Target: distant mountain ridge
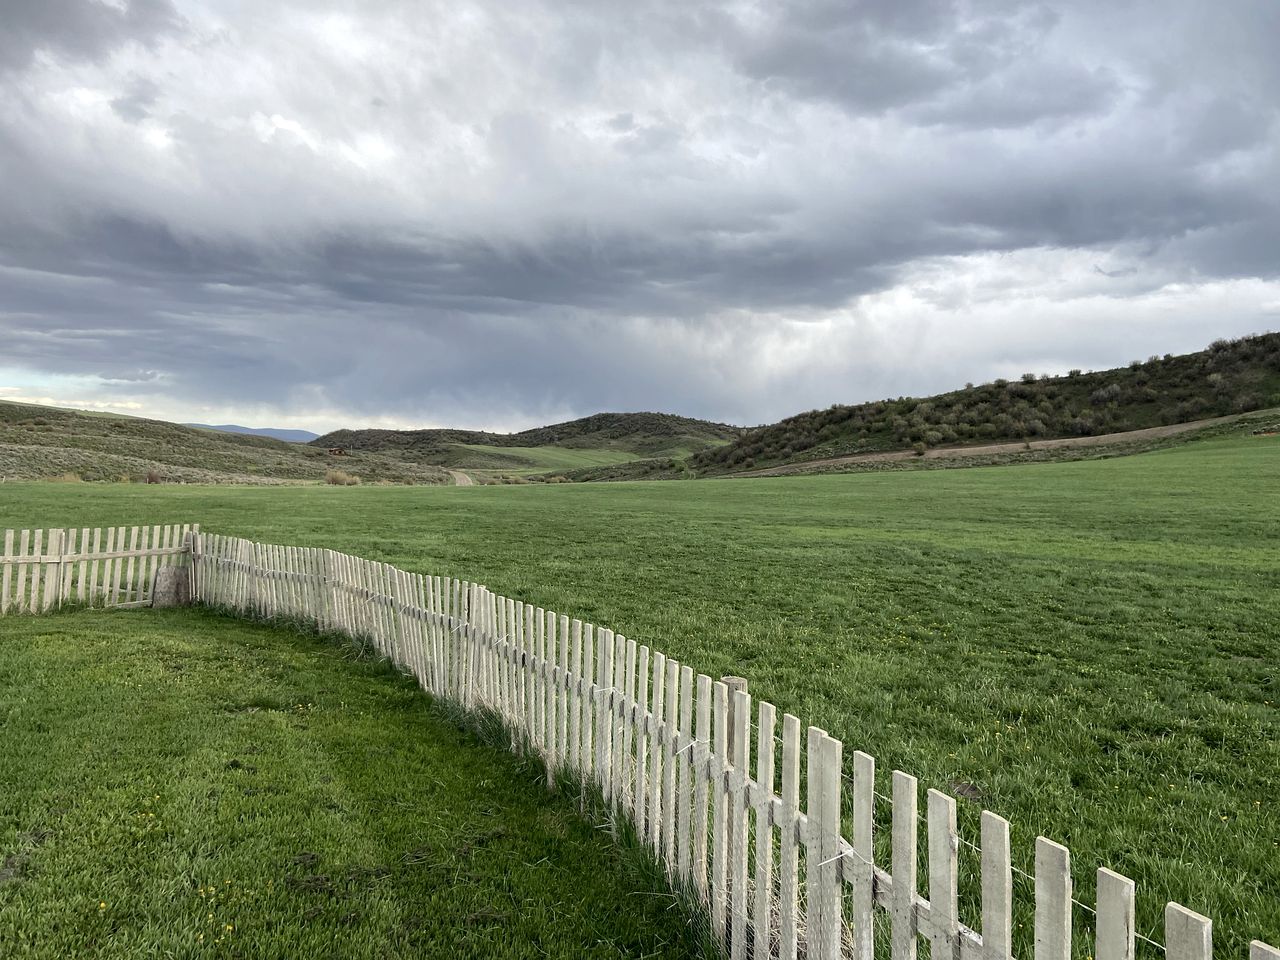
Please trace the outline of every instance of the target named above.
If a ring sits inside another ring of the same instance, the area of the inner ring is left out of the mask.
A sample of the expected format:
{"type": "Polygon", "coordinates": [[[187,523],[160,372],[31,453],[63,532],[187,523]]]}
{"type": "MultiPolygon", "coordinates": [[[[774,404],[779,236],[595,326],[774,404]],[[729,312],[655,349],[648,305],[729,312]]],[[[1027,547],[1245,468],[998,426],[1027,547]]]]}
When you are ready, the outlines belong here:
{"type": "Polygon", "coordinates": [[[254,428],[231,424],[214,425],[197,423],[184,423],[183,426],[199,429],[205,429],[250,436],[258,436],[267,437],[291,443],[309,443],[318,438],[318,434],[310,431],[294,429],[274,428],[254,428]]]}

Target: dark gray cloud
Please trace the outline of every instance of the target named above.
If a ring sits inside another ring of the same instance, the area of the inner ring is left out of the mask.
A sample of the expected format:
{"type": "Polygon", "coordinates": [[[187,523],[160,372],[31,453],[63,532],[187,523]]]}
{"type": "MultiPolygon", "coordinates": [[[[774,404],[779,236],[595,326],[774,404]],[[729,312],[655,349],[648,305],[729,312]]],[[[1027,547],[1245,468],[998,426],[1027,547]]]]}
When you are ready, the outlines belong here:
{"type": "Polygon", "coordinates": [[[171,0],[123,0],[119,3],[110,3],[105,0],[0,0],[0,72],[25,69],[42,53],[55,58],[99,60],[130,41],[149,44],[178,25],[179,19],[171,0]]]}
{"type": "Polygon", "coordinates": [[[335,422],[350,417],[514,425],[612,407],[660,408],[751,423],[822,403],[936,389],[1028,368],[1105,365],[1273,325],[1280,296],[1280,70],[1269,46],[1280,25],[1270,0],[1234,3],[1232,17],[1208,15],[1199,3],[991,3],[804,0],[756,7],[666,2],[501,5],[494,3],[183,3],[1,3],[0,180],[19,187],[0,193],[0,375],[25,383],[65,385],[186,417],[194,404],[335,422]]]}

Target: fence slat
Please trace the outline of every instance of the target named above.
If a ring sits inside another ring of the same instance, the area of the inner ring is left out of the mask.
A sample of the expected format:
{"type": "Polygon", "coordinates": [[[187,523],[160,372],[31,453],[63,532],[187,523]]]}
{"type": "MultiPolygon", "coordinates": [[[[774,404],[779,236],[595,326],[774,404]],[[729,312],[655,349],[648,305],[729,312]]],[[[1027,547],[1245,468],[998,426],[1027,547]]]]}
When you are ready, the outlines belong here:
{"type": "Polygon", "coordinates": [[[661,725],[665,716],[666,674],[666,657],[660,653],[654,653],[652,662],[651,702],[648,723],[650,744],[649,807],[648,820],[649,824],[648,839],[655,856],[661,851],[663,825],[661,817],[663,762],[661,743],[661,725]]]}
{"type": "Polygon", "coordinates": [[[546,679],[545,674],[546,652],[546,611],[542,608],[534,608],[532,681],[533,705],[533,732],[539,751],[545,759],[547,755],[546,679]]]}
{"type": "Polygon", "coordinates": [[[1012,872],[1010,842],[1010,826],[1007,820],[989,811],[983,811],[981,818],[981,875],[983,960],[1009,960],[1012,956],[1012,872]]]}
{"type": "MultiPolygon", "coordinates": [[[[50,563],[44,564],[43,577],[43,593],[39,608],[41,612],[46,612],[53,608],[59,599],[62,570],[62,563],[50,563]]],[[[50,529],[48,533],[46,547],[46,557],[60,559],[64,550],[64,541],[65,531],[60,529],[50,529]]]]}
{"type": "MultiPolygon", "coordinates": [[[[0,571],[0,615],[8,614],[10,607],[10,591],[12,576],[12,565],[5,563],[0,571]]],[[[14,546],[15,530],[6,530],[4,534],[3,556],[6,558],[14,556],[14,546]]]]}
{"type": "Polygon", "coordinates": [[[783,714],[783,744],[781,778],[781,806],[779,868],[779,940],[778,955],[781,960],[796,960],[798,949],[798,869],[799,849],[796,836],[799,808],[801,754],[800,721],[792,714],[783,714]]]}
{"type": "Polygon", "coordinates": [[[576,771],[582,771],[582,711],[581,684],[583,672],[583,622],[574,618],[571,627],[571,654],[570,671],[571,675],[570,692],[569,734],[570,752],[569,757],[571,768],[576,771]]]}
{"type": "Polygon", "coordinates": [[[571,659],[571,622],[568,615],[560,615],[558,630],[559,648],[558,711],[559,725],[558,731],[559,757],[560,764],[568,766],[570,762],[570,730],[572,697],[570,691],[571,659]]]}
{"type": "Polygon", "coordinates": [[[1133,881],[1106,868],[1098,868],[1097,875],[1096,945],[1095,952],[1096,960],[1133,960],[1135,953],[1135,885],[1133,881]]]}
{"type": "Polygon", "coordinates": [[[547,611],[544,631],[546,638],[545,667],[546,675],[546,700],[547,704],[545,724],[547,741],[548,767],[549,786],[554,788],[555,772],[560,762],[560,754],[562,746],[559,734],[560,725],[559,719],[562,702],[562,694],[560,686],[559,659],[559,648],[562,642],[557,630],[559,619],[555,612],[547,611]]]}
{"type": "Polygon", "coordinates": [[[931,788],[927,793],[929,886],[930,916],[932,931],[930,939],[930,960],[959,960],[958,879],[958,842],[955,799],[931,788]]]}
{"type": "Polygon", "coordinates": [[[59,574],[60,585],[57,600],[59,606],[69,602],[74,595],[74,586],[77,564],[68,558],[79,556],[82,551],[79,546],[79,530],[75,528],[69,528],[64,531],[64,538],[60,554],[63,560],[59,574]]]}
{"type": "Polygon", "coordinates": [[[629,703],[627,672],[627,639],[621,635],[615,635],[613,645],[613,680],[611,691],[613,705],[609,711],[611,748],[611,776],[614,782],[612,814],[615,818],[626,813],[632,802],[627,783],[630,773],[628,759],[624,750],[625,733],[627,726],[626,715],[629,703]]]}
{"type": "Polygon", "coordinates": [[[853,792],[852,797],[853,825],[852,850],[853,856],[852,873],[851,922],[853,930],[854,960],[874,960],[874,839],[875,759],[864,752],[856,751],[853,756],[853,792]]]}
{"type": "MultiPolygon", "coordinates": [[[[89,561],[82,559],[79,564],[76,589],[77,602],[84,604],[87,600],[88,583],[87,578],[89,561]]],[[[82,557],[90,553],[89,540],[90,533],[89,528],[82,528],[80,532],[79,545],[80,554],[82,557]]]]}
{"type": "Polygon", "coordinates": [[[693,669],[687,665],[682,665],[679,688],[679,703],[677,727],[676,774],[677,793],[676,804],[676,823],[677,873],[683,883],[687,883],[691,871],[692,843],[693,761],[692,749],[693,717],[693,696],[696,679],[693,669]]]}
{"type": "Polygon", "coordinates": [[[1212,920],[1175,903],[1168,903],[1165,910],[1165,946],[1166,960],[1212,960],[1212,920]]]}
{"type": "Polygon", "coordinates": [[[891,941],[892,960],[915,960],[917,953],[915,898],[917,892],[918,822],[918,790],[916,778],[896,769],[893,773],[892,802],[892,873],[893,879],[891,917],[892,922],[891,941]]]}
{"type": "Polygon", "coordinates": [[[590,623],[583,623],[583,647],[581,712],[582,740],[580,747],[581,771],[584,788],[594,778],[594,735],[593,724],[595,712],[595,678],[596,663],[594,653],[594,625],[590,623]]]}
{"type": "MultiPolygon", "coordinates": [[[[90,564],[88,601],[93,605],[101,594],[99,579],[100,568],[98,559],[93,559],[90,564]]],[[[95,555],[99,552],[102,541],[102,528],[94,528],[92,534],[92,551],[95,555]]]]}
{"type": "Polygon", "coordinates": [[[710,748],[712,705],[712,682],[709,676],[700,673],[696,678],[695,725],[695,744],[692,750],[694,761],[694,781],[692,826],[693,838],[691,857],[694,889],[703,903],[708,901],[708,815],[710,748]]]}
{"type": "Polygon", "coordinates": [[[636,778],[633,808],[633,819],[638,837],[646,843],[651,825],[648,815],[649,779],[649,757],[650,737],[647,729],[651,718],[649,673],[650,667],[650,650],[648,646],[639,646],[636,671],[636,778]]]}
{"type": "MultiPolygon", "coordinates": [[[[39,588],[39,564],[24,563],[19,568],[19,608],[26,606],[30,612],[35,612],[37,607],[39,588]],[[31,592],[28,600],[26,593],[28,570],[30,570],[31,592]]],[[[31,554],[40,555],[42,551],[43,531],[37,528],[34,533],[31,554]]],[[[27,531],[23,531],[23,555],[27,554],[27,531]]]]}
{"type": "Polygon", "coordinates": [[[733,690],[733,707],[731,714],[733,727],[731,736],[733,756],[729,787],[730,828],[731,960],[745,960],[747,944],[748,908],[748,849],[749,823],[745,797],[750,759],[750,731],[751,697],[744,689],[733,690]]]}
{"type": "Polygon", "coordinates": [[[1070,870],[1070,854],[1066,848],[1043,837],[1038,837],[1036,843],[1035,866],[1035,935],[1034,960],[1070,960],[1071,940],[1071,910],[1072,882],[1070,870]]]}
{"type": "Polygon", "coordinates": [[[727,801],[724,784],[729,733],[728,728],[728,688],[722,681],[715,681],[713,685],[713,730],[714,742],[710,767],[713,848],[712,855],[711,900],[712,928],[718,944],[723,945],[726,928],[726,908],[728,876],[727,851],[727,801]]]}
{"type": "Polygon", "coordinates": [[[145,554],[154,544],[153,535],[156,528],[150,528],[144,525],[140,529],[139,549],[143,551],[143,555],[139,557],[136,586],[134,593],[134,600],[140,602],[146,600],[149,592],[148,572],[149,568],[149,559],[145,554]]]}
{"type": "Polygon", "coordinates": [[[806,931],[807,957],[816,960],[839,960],[842,929],[842,883],[840,863],[840,795],[841,743],[812,725],[808,731],[808,824],[805,867],[807,902],[806,931]]]}
{"type": "Polygon", "coordinates": [[[776,711],[773,705],[765,701],[758,701],[756,768],[757,799],[753,806],[755,826],[755,879],[753,960],[769,960],[772,956],[772,936],[773,860],[774,834],[771,815],[775,780],[774,773],[775,757],[774,740],[776,720],[776,711]]]}
{"type": "Polygon", "coordinates": [[[676,869],[676,835],[675,818],[677,781],[676,777],[675,738],[678,717],[680,666],[678,661],[667,659],[666,666],[665,716],[662,729],[663,784],[662,789],[662,833],[664,857],[668,878],[674,877],[676,869]]]}
{"type": "Polygon", "coordinates": [[[126,570],[123,578],[122,591],[127,601],[139,599],[133,595],[133,586],[135,582],[135,565],[136,559],[133,553],[139,549],[139,527],[133,526],[129,532],[128,547],[130,554],[126,562],[126,570]]]}

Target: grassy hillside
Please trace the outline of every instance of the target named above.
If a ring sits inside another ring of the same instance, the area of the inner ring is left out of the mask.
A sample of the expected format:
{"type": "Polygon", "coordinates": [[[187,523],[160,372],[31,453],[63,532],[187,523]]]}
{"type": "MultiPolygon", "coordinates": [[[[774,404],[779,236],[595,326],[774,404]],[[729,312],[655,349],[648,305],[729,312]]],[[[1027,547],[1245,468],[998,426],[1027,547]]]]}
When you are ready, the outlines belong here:
{"type": "Polygon", "coordinates": [[[6,480],[51,478],[140,481],[153,472],[164,482],[211,483],[262,483],[321,480],[335,465],[367,482],[449,483],[451,478],[442,470],[374,454],[361,454],[340,460],[315,447],[266,438],[183,426],[169,422],[21,404],[0,402],[0,477],[6,480]]]}
{"type": "MultiPolygon", "coordinates": [[[[1249,937],[1280,943],[1280,803],[1280,659],[1275,626],[1280,620],[1280,438],[1249,431],[1124,458],[973,470],[665,483],[449,488],[104,488],[90,500],[55,484],[14,486],[0,500],[0,526],[202,521],[206,527],[270,540],[340,548],[412,569],[480,580],[509,595],[613,627],[711,674],[747,676],[753,693],[819,726],[877,757],[884,794],[894,767],[920,774],[922,786],[964,791],[1013,822],[1015,864],[1030,872],[1037,833],[1070,844],[1078,898],[1092,903],[1095,864],[1107,864],[1139,881],[1138,933],[1161,940],[1163,902],[1171,898],[1212,916],[1220,955],[1244,957],[1249,937]]],[[[1030,956],[1029,884],[1019,875],[1016,955],[1030,956]]],[[[976,802],[960,801],[963,835],[976,843],[976,802]]],[[[1077,956],[1092,954],[1085,911],[1079,910],[1077,956]]],[[[977,863],[963,847],[960,881],[972,890],[977,863]]]]}
{"type": "Polygon", "coordinates": [[[732,440],[742,432],[736,427],[661,413],[604,413],[564,423],[508,434],[442,429],[400,431],[371,429],[335,431],[314,441],[313,446],[382,453],[414,462],[455,468],[536,472],[599,466],[655,457],[686,457],[732,440]]]}
{"type": "Polygon", "coordinates": [[[1179,356],[1152,357],[1114,370],[1049,377],[1030,372],[1013,381],[1000,380],[926,398],[903,398],[811,411],[747,432],[732,443],[692,455],[687,465],[700,475],[744,471],[783,463],[910,448],[923,451],[937,446],[1048,438],[1094,436],[1207,418],[1280,405],[1280,334],[1269,334],[1230,341],[1218,341],[1202,352],[1179,356]]]}
{"type": "Polygon", "coordinates": [[[40,618],[5,618],[0,655],[0,952],[7,960],[46,958],[234,957],[265,960],[453,957],[462,960],[543,957],[696,957],[686,918],[671,910],[661,875],[578,815],[576,794],[548,795],[533,765],[462,730],[411,682],[332,643],[200,612],[71,612],[40,618]]]}

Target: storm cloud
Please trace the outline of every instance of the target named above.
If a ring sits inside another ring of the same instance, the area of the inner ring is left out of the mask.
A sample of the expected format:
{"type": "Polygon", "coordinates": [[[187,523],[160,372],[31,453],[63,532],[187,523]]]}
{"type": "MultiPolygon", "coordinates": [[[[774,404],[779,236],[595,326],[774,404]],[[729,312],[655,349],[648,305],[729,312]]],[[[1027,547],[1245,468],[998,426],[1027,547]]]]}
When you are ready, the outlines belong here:
{"type": "Polygon", "coordinates": [[[799,0],[791,3],[575,2],[244,2],[240,0],[0,0],[0,382],[6,394],[184,418],[309,426],[445,424],[512,428],[609,409],[659,409],[744,423],[764,422],[812,406],[936,390],[997,376],[1109,365],[1276,327],[1280,306],[1280,7],[1254,0],[1214,8],[1188,0],[1126,3],[799,0]]]}

